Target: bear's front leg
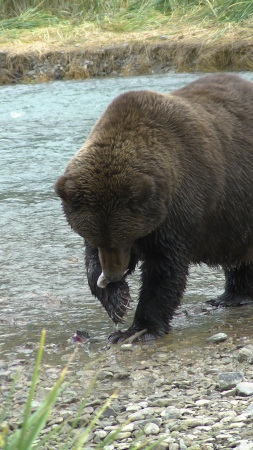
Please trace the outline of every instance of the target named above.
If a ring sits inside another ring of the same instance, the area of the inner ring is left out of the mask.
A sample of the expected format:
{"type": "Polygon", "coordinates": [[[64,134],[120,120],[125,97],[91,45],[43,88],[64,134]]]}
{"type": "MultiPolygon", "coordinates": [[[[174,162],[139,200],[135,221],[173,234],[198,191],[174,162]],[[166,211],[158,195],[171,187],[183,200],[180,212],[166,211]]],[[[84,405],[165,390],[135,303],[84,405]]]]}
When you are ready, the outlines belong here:
{"type": "Polygon", "coordinates": [[[128,309],[130,309],[130,303],[131,299],[128,285],[125,279],[115,283],[106,284],[106,287],[102,288],[98,286],[98,280],[101,276],[102,270],[98,254],[98,249],[91,246],[85,241],[85,261],[87,277],[89,286],[93,295],[98,298],[112,320],[115,324],[124,323],[124,317],[128,309]]]}
{"type": "Polygon", "coordinates": [[[188,272],[188,262],[184,257],[177,254],[172,257],[172,252],[168,254],[162,254],[156,247],[156,251],[146,256],[141,268],[142,274],[142,285],[139,302],[137,308],[133,323],[127,331],[116,331],[109,336],[109,341],[113,344],[130,338],[131,341],[146,341],[167,334],[170,329],[170,322],[173,317],[174,311],[179,305],[185,289],[188,272]]]}

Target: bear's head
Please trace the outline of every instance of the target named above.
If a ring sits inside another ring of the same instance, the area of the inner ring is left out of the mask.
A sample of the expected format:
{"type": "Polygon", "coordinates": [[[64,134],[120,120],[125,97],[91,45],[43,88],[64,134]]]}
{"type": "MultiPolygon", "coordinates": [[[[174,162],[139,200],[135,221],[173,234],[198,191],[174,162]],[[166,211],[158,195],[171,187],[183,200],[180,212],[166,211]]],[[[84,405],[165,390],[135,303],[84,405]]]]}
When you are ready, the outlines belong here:
{"type": "Polygon", "coordinates": [[[156,229],[165,219],[167,212],[167,173],[165,177],[158,166],[162,165],[161,157],[158,164],[155,157],[156,151],[156,138],[151,126],[145,126],[144,115],[138,102],[132,102],[128,95],[124,94],[112,103],[96,125],[84,146],[69,163],[64,175],[59,178],[55,186],[56,192],[62,200],[63,208],[67,219],[72,228],[92,246],[98,248],[103,274],[107,282],[115,282],[122,278],[128,267],[131,255],[131,250],[136,242],[156,229]]]}

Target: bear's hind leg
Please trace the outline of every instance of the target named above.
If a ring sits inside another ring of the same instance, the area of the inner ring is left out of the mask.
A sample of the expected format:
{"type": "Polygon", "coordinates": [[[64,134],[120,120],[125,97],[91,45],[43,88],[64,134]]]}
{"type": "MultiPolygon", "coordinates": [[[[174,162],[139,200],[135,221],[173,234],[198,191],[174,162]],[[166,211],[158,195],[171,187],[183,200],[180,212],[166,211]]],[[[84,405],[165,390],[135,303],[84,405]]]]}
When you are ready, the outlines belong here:
{"type": "Polygon", "coordinates": [[[253,302],[253,262],[246,264],[241,264],[238,268],[228,269],[224,269],[225,277],[225,289],[224,293],[215,299],[208,301],[212,306],[235,307],[244,305],[253,302]]]}

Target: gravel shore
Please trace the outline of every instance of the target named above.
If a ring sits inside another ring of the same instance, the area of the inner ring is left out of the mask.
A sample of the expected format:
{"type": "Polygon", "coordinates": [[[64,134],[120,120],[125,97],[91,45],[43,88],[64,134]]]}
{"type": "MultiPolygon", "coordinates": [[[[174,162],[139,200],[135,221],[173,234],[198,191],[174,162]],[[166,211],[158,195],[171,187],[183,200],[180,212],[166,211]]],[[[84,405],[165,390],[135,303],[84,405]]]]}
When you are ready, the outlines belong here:
{"type": "MultiPolygon", "coordinates": [[[[103,414],[91,432],[89,440],[83,448],[91,450],[96,448],[110,435],[121,426],[121,430],[113,442],[106,445],[106,450],[128,450],[138,443],[157,442],[154,449],[185,450],[213,450],[234,448],[238,450],[253,450],[253,337],[234,337],[220,331],[207,339],[202,345],[198,346],[183,342],[176,352],[167,338],[147,344],[125,344],[102,349],[89,365],[83,365],[83,354],[91,344],[85,343],[78,345],[76,359],[72,364],[68,377],[71,381],[62,393],[40,438],[56,427],[60,427],[58,433],[43,445],[43,449],[63,449],[66,443],[76,435],[84,430],[112,394],[117,390],[117,396],[103,414]],[[97,380],[84,406],[82,403],[96,374],[97,380]],[[75,420],[80,409],[80,416],[77,428],[73,431],[71,427],[75,420]]],[[[20,374],[13,397],[11,407],[5,421],[12,430],[20,424],[20,414],[27,395],[32,374],[32,364],[25,358],[8,363],[0,359],[1,396],[3,400],[0,408],[4,408],[15,372],[20,369],[20,374]]],[[[52,364],[44,364],[39,385],[33,402],[34,410],[40,405],[49,389],[60,373],[61,368],[52,364]]],[[[54,351],[54,347],[50,346],[45,351],[54,351]]],[[[61,357],[62,361],[68,358],[66,354],[61,357]]],[[[147,443],[141,448],[149,448],[147,443]]]]}

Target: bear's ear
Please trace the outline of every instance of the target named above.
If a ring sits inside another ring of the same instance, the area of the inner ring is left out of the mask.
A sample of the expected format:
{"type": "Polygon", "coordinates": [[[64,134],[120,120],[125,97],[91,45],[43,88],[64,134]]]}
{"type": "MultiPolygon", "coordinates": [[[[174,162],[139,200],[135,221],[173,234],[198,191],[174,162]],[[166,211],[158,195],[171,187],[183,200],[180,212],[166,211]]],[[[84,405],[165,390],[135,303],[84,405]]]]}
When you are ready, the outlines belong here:
{"type": "Polygon", "coordinates": [[[155,192],[155,184],[153,180],[150,176],[146,175],[142,175],[142,176],[136,178],[134,182],[131,186],[131,201],[132,201],[139,206],[145,203],[150,200],[153,196],[155,192]]]}
{"type": "Polygon", "coordinates": [[[59,178],[55,184],[55,191],[58,196],[63,200],[67,202],[75,196],[77,190],[77,186],[74,180],[70,179],[63,175],[64,176],[59,177],[59,178]]]}
{"type": "Polygon", "coordinates": [[[153,180],[150,176],[146,175],[139,179],[140,183],[139,200],[140,202],[144,203],[148,201],[153,195],[155,192],[155,184],[153,180]]]}

